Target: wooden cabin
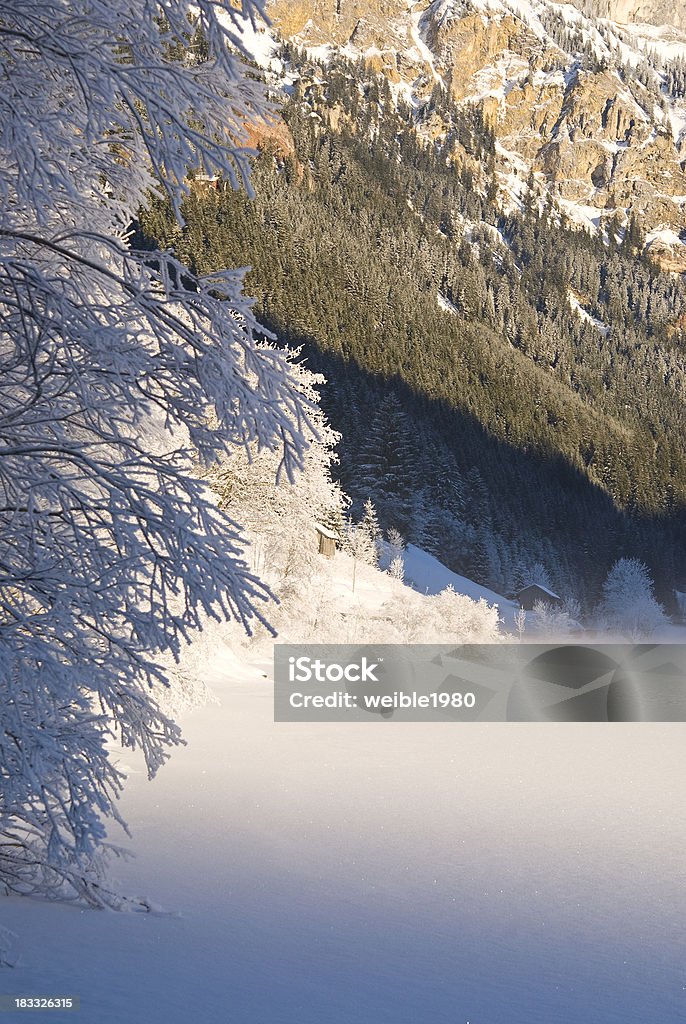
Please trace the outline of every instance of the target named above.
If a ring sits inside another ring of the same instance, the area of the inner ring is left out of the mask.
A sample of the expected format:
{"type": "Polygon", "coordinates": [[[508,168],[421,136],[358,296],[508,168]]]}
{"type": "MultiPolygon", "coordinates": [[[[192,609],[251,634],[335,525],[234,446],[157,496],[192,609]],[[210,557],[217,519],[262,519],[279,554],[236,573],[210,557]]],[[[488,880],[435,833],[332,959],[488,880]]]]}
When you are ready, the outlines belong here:
{"type": "Polygon", "coordinates": [[[548,588],[539,584],[533,583],[521,589],[518,593],[514,595],[514,599],[520,604],[520,607],[526,610],[533,610],[535,604],[540,603],[546,604],[553,607],[560,607],[562,603],[562,599],[548,588]]]}
{"type": "Polygon", "coordinates": [[[336,555],[337,545],[339,538],[337,533],[318,523],[315,526],[318,537],[318,546],[319,554],[332,559],[336,555]]]}

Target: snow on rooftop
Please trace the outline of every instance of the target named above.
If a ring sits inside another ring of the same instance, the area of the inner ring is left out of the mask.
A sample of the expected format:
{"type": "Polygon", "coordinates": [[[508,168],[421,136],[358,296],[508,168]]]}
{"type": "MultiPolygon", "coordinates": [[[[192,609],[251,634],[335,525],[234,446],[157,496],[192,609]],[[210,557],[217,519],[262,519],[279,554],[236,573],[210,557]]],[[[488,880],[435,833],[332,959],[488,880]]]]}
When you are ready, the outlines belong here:
{"type": "Polygon", "coordinates": [[[534,588],[542,592],[551,598],[559,601],[561,600],[560,596],[547,587],[538,582],[532,581],[521,588],[518,592],[517,597],[524,593],[532,588],[534,588]]]}
{"type": "Polygon", "coordinates": [[[338,540],[340,536],[336,532],[331,530],[323,525],[319,523],[315,523],[314,525],[317,532],[329,539],[338,540]]]}

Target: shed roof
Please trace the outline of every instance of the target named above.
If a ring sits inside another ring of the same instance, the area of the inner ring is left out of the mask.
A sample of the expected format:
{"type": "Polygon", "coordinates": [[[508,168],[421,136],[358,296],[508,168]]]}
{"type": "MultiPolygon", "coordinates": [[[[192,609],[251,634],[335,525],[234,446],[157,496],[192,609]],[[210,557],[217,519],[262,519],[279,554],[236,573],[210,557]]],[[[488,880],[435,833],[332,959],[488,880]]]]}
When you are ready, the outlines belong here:
{"type": "Polygon", "coordinates": [[[538,583],[531,583],[523,587],[518,591],[516,597],[532,589],[536,589],[548,595],[548,596],[557,600],[561,600],[560,596],[555,593],[551,590],[543,585],[538,583]]]}
{"type": "Polygon", "coordinates": [[[319,523],[315,523],[315,529],[322,535],[327,538],[334,540],[338,540],[339,536],[336,532],[331,530],[319,523]]]}

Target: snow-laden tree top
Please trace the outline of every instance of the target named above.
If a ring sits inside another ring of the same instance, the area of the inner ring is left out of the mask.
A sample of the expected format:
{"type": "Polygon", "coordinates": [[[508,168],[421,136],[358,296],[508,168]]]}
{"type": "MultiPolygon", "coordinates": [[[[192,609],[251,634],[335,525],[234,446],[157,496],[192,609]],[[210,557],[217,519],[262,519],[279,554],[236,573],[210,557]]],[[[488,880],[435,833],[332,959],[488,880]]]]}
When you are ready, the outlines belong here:
{"type": "MultiPolygon", "coordinates": [[[[262,86],[245,72],[232,43],[233,7],[208,0],[40,0],[3,0],[0,17],[0,880],[15,891],[72,892],[98,903],[103,899],[90,863],[105,837],[100,817],[111,813],[122,780],[104,749],[109,734],[143,750],[153,773],[179,734],[153,701],[150,686],[165,681],[156,653],[174,653],[206,616],[238,618],[247,628],[267,593],[243,560],[238,526],[218,510],[192,469],[198,454],[206,461],[238,447],[279,449],[288,474],[302,466],[310,403],[291,375],[286,355],[260,341],[250,302],[242,294],[243,271],[230,270],[197,280],[170,255],[135,252],[127,242],[132,219],[150,189],[166,189],[178,211],[189,166],[220,175],[237,187],[247,181],[248,153],[241,147],[245,124],[266,113],[262,86]]],[[[244,0],[240,17],[252,17],[260,10],[258,0],[244,0]]]]}

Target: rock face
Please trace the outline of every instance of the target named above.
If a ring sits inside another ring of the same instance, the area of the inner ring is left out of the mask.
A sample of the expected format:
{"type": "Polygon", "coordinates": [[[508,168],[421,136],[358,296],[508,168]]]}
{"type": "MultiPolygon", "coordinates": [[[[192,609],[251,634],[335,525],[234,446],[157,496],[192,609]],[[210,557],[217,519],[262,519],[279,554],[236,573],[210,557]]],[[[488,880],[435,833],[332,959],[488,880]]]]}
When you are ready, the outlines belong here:
{"type": "MultiPolygon", "coordinates": [[[[352,57],[362,57],[396,83],[403,83],[420,103],[439,80],[458,102],[478,103],[496,133],[499,177],[504,204],[515,201],[522,182],[533,179],[541,193],[548,191],[564,213],[586,225],[600,227],[610,217],[638,215],[647,234],[661,231],[664,237],[678,238],[686,228],[686,98],[666,93],[666,72],[686,57],[686,37],[675,30],[638,29],[588,21],[587,15],[630,23],[642,18],[677,26],[686,21],[686,7],[663,0],[573,0],[580,13],[567,6],[562,21],[559,7],[548,0],[473,0],[369,0],[272,0],[269,9],[277,28],[289,38],[309,47],[331,46],[352,57]],[[648,67],[645,55],[658,46],[660,63],[648,67]],[[636,66],[646,68],[645,82],[637,80],[636,66]],[[617,39],[622,41],[624,55],[618,58],[617,39]]],[[[678,263],[683,257],[668,246],[664,261],[678,263]]]]}
{"type": "Polygon", "coordinates": [[[592,13],[597,17],[608,18],[619,23],[645,23],[659,26],[670,25],[682,29],[686,28],[686,8],[675,0],[587,0],[572,0],[573,4],[585,13],[592,13]]]}
{"type": "Polygon", "coordinates": [[[301,37],[311,46],[331,44],[340,47],[352,45],[363,51],[371,48],[393,50],[407,44],[408,38],[400,23],[409,6],[402,0],[373,0],[372,4],[357,0],[285,0],[270,4],[270,12],[282,33],[289,38],[301,37]]]}

